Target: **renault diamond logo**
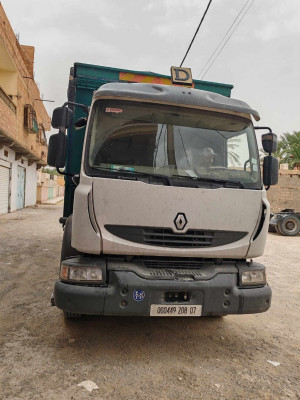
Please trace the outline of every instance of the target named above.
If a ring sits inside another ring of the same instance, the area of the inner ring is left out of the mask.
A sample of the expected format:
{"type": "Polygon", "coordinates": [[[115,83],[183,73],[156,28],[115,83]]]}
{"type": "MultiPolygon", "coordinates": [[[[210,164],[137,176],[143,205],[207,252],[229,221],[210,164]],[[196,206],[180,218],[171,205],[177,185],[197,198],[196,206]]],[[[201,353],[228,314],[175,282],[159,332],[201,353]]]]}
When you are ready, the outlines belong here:
{"type": "Polygon", "coordinates": [[[178,213],[175,218],[174,221],[175,226],[177,230],[183,230],[185,227],[187,223],[187,221],[186,217],[184,213],[178,213]]]}

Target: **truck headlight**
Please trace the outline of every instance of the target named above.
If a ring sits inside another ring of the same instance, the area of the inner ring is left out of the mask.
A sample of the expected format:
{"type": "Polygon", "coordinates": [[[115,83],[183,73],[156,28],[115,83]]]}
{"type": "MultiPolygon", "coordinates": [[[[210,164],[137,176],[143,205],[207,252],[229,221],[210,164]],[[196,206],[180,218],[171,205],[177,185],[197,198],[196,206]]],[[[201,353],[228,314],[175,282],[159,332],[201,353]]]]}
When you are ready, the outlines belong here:
{"type": "Polygon", "coordinates": [[[241,277],[241,285],[245,286],[256,285],[265,285],[266,283],[266,275],[265,270],[252,270],[248,271],[243,271],[241,277]]]}
{"type": "Polygon", "coordinates": [[[87,282],[102,282],[103,278],[102,272],[101,268],[97,267],[79,266],[70,266],[62,264],[61,266],[60,273],[60,278],[63,280],[74,281],[78,282],[82,281],[87,282]]]}

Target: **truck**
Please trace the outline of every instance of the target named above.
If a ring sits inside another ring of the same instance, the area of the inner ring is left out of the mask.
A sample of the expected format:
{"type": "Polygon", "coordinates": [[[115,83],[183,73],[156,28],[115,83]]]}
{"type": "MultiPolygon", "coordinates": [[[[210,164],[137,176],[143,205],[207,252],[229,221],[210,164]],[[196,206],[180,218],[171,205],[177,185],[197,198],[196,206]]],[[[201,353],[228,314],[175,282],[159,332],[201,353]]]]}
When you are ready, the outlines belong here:
{"type": "Polygon", "coordinates": [[[274,214],[271,213],[270,215],[269,232],[276,232],[281,235],[286,236],[297,236],[300,232],[300,212],[296,212],[295,209],[284,209],[279,212],[274,214]]]}
{"type": "Polygon", "coordinates": [[[278,180],[278,161],[270,154],[276,150],[277,137],[270,128],[254,127],[253,120],[260,121],[259,113],[244,102],[230,97],[233,85],[193,80],[190,69],[171,67],[171,76],[75,63],[70,72],[67,102],[53,111],[52,124],[59,132],[49,137],[48,164],[65,175],[64,215],[59,219],[64,228],[59,275],[59,279],[55,282],[52,303],[64,312],[65,318],[77,318],[83,315],[178,317],[223,316],[230,314],[260,313],[268,310],[271,304],[271,289],[267,282],[265,266],[252,260],[263,254],[269,225],[270,207],[265,191],[278,180]],[[262,171],[254,128],[269,130],[262,137],[263,149],[269,154],[264,158],[262,171]]]}

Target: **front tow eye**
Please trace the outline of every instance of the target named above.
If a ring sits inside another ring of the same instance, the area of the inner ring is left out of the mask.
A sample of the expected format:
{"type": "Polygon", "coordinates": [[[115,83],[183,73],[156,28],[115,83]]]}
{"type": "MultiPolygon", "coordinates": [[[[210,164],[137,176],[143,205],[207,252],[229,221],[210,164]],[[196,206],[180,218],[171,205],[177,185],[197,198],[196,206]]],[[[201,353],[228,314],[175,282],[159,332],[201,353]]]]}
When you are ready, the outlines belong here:
{"type": "Polygon", "coordinates": [[[190,300],[190,293],[188,292],[166,292],[165,295],[165,302],[181,302],[179,303],[185,302],[189,302],[190,300]]]}

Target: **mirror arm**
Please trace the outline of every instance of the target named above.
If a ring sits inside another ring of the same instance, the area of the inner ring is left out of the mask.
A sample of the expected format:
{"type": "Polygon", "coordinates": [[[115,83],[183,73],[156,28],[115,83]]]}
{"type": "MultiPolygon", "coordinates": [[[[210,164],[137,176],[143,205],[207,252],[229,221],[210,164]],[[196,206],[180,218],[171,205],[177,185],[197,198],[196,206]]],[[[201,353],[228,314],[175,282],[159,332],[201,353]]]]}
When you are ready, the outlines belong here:
{"type": "Polygon", "coordinates": [[[80,103],[72,102],[68,101],[63,104],[63,107],[67,107],[65,106],[70,105],[76,106],[82,108],[84,112],[88,115],[90,110],[90,107],[80,103]]]}
{"type": "Polygon", "coordinates": [[[264,127],[254,126],[254,129],[257,130],[263,130],[261,129],[266,130],[270,131],[269,132],[269,133],[273,133],[271,128],[269,127],[264,127]]]}
{"type": "Polygon", "coordinates": [[[66,176],[74,177],[73,176],[75,175],[67,173],[62,171],[57,167],[56,166],[56,171],[60,174],[66,176]]]}

